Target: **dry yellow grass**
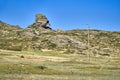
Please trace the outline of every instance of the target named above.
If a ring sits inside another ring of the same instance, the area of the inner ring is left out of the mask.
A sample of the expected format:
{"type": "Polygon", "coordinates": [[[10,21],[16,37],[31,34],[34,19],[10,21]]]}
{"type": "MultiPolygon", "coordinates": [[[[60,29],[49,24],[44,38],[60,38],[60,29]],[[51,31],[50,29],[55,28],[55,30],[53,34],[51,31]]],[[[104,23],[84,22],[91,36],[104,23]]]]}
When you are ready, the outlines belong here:
{"type": "Polygon", "coordinates": [[[88,61],[88,57],[86,55],[72,54],[62,54],[56,51],[47,51],[41,52],[23,51],[16,51],[0,50],[0,80],[90,80],[88,79],[95,80],[119,80],[120,78],[120,61],[119,63],[120,58],[118,57],[110,57],[98,56],[100,57],[91,56],[91,60],[90,64],[88,61]]]}

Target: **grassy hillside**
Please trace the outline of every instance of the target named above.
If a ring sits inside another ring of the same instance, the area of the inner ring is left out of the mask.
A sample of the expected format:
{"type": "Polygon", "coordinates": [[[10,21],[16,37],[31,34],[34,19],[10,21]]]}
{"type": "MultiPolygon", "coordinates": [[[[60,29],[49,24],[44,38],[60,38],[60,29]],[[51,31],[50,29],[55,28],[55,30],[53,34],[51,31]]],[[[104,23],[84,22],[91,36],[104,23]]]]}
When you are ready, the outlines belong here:
{"type": "Polygon", "coordinates": [[[22,29],[18,26],[14,26],[7,24],[3,22],[0,22],[0,80],[120,80],[120,32],[115,32],[96,30],[90,30],[89,45],[88,47],[88,31],[86,30],[75,30],[63,31],[59,29],[56,31],[50,29],[46,29],[41,27],[37,27],[32,25],[25,29],[22,29]]]}
{"type": "MultiPolygon", "coordinates": [[[[41,27],[38,28],[34,27],[31,26],[31,27],[24,29],[22,29],[18,27],[9,25],[1,22],[0,25],[0,49],[8,50],[21,51],[38,50],[46,49],[53,50],[63,51],[63,53],[70,53],[83,54],[87,54],[88,52],[88,31],[86,30],[74,30],[64,31],[60,30],[56,31],[48,29],[45,29],[41,27]]],[[[90,50],[92,55],[104,55],[119,56],[120,48],[119,50],[120,44],[120,32],[100,31],[102,30],[90,30],[90,39],[89,37],[90,45],[90,50]]]]}

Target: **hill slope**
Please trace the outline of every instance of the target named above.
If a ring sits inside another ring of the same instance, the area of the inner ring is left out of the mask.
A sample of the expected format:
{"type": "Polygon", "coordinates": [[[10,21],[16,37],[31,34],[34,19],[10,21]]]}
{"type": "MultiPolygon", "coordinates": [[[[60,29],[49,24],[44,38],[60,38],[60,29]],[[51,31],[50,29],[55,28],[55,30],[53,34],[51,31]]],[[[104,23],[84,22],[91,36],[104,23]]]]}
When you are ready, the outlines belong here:
{"type": "MultiPolygon", "coordinates": [[[[87,54],[88,52],[88,31],[86,30],[78,30],[60,31],[55,31],[51,29],[51,28],[47,26],[48,24],[48,20],[45,20],[47,21],[41,24],[45,26],[43,27],[38,27],[38,23],[37,22],[36,22],[25,29],[21,29],[20,27],[16,26],[12,26],[5,23],[1,21],[0,24],[0,49],[11,50],[21,51],[24,50],[40,50],[42,51],[43,49],[52,50],[62,51],[62,53],[72,53],[83,54],[87,54]],[[37,23],[37,27],[35,24],[37,23]]],[[[90,30],[90,49],[91,55],[98,55],[96,54],[105,55],[119,55],[120,49],[120,32],[113,32],[97,30],[90,30]]],[[[46,17],[45,19],[47,19],[46,17]]]]}

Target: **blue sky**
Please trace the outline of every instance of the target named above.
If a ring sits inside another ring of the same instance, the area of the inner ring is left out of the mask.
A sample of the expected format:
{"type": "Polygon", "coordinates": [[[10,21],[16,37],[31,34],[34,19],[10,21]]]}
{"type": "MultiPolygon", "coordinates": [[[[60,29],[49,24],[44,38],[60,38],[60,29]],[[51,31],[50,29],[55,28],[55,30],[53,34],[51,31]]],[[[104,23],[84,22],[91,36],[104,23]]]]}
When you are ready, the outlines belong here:
{"type": "Polygon", "coordinates": [[[49,20],[52,28],[56,30],[58,28],[60,28],[64,30],[79,29],[85,29],[87,28],[86,24],[89,24],[92,29],[96,29],[114,31],[120,31],[120,0],[0,0],[0,20],[9,24],[22,26],[20,27],[24,28],[28,27],[27,26],[32,24],[35,20],[35,14],[40,13],[45,14],[49,20]]]}

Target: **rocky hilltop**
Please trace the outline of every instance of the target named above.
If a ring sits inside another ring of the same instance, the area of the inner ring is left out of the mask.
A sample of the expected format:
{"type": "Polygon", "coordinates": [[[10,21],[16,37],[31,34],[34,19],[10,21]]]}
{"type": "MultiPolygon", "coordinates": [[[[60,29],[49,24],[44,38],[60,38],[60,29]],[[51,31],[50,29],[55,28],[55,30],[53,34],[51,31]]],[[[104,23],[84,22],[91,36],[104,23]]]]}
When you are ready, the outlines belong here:
{"type": "Polygon", "coordinates": [[[18,26],[13,26],[0,21],[0,49],[11,50],[19,51],[28,50],[37,51],[41,51],[45,49],[50,50],[54,50],[61,51],[61,53],[74,54],[72,53],[79,54],[83,54],[85,55],[90,52],[92,56],[93,55],[109,55],[113,56],[115,55],[119,55],[120,49],[120,32],[115,32],[96,30],[90,30],[90,38],[89,40],[90,44],[88,53],[88,31],[86,30],[70,30],[66,31],[58,30],[56,31],[51,29],[49,21],[45,15],[41,14],[37,14],[36,17],[35,22],[31,25],[24,29],[23,29],[18,26]]]}
{"type": "Polygon", "coordinates": [[[51,29],[50,26],[50,25],[49,21],[45,15],[41,14],[36,14],[36,18],[35,23],[34,23],[28,27],[31,28],[38,28],[51,29]]]}

